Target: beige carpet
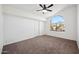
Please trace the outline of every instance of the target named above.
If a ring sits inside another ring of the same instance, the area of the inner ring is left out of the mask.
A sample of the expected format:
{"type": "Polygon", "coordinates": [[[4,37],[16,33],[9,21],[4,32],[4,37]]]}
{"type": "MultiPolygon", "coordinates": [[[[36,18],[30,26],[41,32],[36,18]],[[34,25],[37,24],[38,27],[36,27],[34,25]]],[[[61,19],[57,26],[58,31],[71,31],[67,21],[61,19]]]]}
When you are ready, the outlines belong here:
{"type": "Polygon", "coordinates": [[[78,53],[79,53],[78,50],[77,46],[76,41],[74,41],[66,39],[54,37],[47,35],[43,35],[41,36],[37,36],[37,37],[26,40],[12,44],[4,46],[3,50],[3,54],[7,53],[8,54],[74,54],[75,52],[75,54],[78,53]]]}

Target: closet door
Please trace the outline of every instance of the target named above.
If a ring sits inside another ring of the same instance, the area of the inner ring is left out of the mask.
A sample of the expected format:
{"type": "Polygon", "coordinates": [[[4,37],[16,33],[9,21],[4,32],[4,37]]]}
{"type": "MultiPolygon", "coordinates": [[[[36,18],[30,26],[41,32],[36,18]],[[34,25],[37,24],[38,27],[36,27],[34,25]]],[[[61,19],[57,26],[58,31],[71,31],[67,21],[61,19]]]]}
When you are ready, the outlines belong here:
{"type": "Polygon", "coordinates": [[[45,26],[44,28],[44,22],[42,21],[40,21],[39,26],[39,31],[40,35],[44,35],[44,30],[45,26]]]}

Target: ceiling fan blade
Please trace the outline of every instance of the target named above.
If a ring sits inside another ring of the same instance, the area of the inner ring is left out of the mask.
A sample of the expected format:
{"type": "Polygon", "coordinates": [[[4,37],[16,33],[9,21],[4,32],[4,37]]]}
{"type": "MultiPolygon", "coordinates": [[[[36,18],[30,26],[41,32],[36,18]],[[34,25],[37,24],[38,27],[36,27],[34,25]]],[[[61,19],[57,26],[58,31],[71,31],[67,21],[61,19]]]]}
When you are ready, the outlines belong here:
{"type": "Polygon", "coordinates": [[[44,9],[46,9],[46,5],[44,3],[44,9]]]}
{"type": "Polygon", "coordinates": [[[48,8],[49,8],[53,6],[53,4],[52,4],[47,7],[48,8]]]}
{"type": "Polygon", "coordinates": [[[52,12],[52,10],[46,9],[48,11],[52,12]]]}
{"type": "Polygon", "coordinates": [[[43,9],[44,8],[42,4],[39,4],[39,7],[40,5],[43,9]]]}

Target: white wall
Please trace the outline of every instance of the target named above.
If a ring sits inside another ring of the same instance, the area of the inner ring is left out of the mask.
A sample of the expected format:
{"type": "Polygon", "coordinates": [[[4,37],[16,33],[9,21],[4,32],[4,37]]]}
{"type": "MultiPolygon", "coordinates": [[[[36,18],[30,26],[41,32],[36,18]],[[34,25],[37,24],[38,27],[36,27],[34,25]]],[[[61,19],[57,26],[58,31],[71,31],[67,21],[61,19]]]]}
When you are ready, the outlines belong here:
{"type": "Polygon", "coordinates": [[[77,5],[77,39],[78,49],[79,47],[79,5],[77,5]]]}
{"type": "Polygon", "coordinates": [[[43,29],[44,27],[42,27],[43,26],[43,22],[42,21],[37,21],[38,20],[30,19],[30,18],[19,17],[21,16],[11,15],[11,14],[6,14],[6,13],[4,13],[4,22],[6,23],[4,24],[5,25],[5,35],[4,36],[5,36],[5,41],[4,41],[4,45],[6,45],[6,44],[14,43],[20,41],[27,39],[40,35],[40,34],[44,34],[42,33],[43,32],[43,29]],[[40,28],[40,31],[39,28],[40,28]],[[41,23],[42,23],[42,24],[41,23]],[[41,24],[41,25],[40,24],[41,24]],[[40,27],[41,27],[41,28],[40,27]]]}
{"type": "Polygon", "coordinates": [[[2,52],[3,40],[3,24],[2,13],[2,6],[0,4],[0,54],[2,52]]]}
{"type": "Polygon", "coordinates": [[[77,26],[76,26],[77,24],[76,15],[77,17],[76,12],[76,5],[73,5],[73,6],[65,8],[66,9],[62,10],[55,14],[56,15],[60,15],[64,17],[65,31],[66,32],[62,32],[50,31],[48,27],[50,23],[50,19],[51,17],[47,20],[46,25],[46,34],[53,36],[64,38],[71,39],[72,40],[76,40],[77,39],[76,35],[77,37],[77,29],[76,31],[77,26]]]}

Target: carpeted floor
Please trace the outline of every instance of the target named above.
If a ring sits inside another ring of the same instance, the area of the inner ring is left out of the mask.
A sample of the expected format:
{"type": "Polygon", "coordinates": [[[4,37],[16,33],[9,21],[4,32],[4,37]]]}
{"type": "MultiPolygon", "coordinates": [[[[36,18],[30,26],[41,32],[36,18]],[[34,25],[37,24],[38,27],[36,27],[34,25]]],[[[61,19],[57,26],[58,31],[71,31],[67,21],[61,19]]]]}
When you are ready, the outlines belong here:
{"type": "Polygon", "coordinates": [[[3,54],[75,54],[79,53],[77,46],[76,41],[74,41],[66,39],[54,37],[46,35],[41,35],[43,36],[37,36],[37,37],[26,40],[12,44],[4,46],[3,49],[3,54]]]}

